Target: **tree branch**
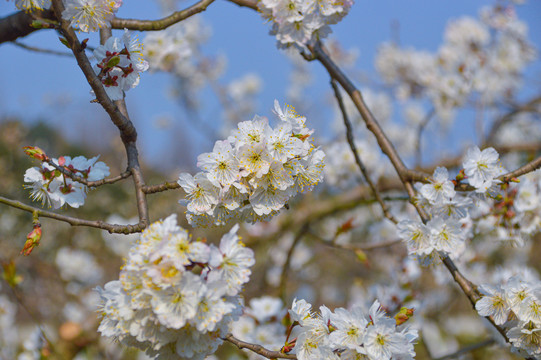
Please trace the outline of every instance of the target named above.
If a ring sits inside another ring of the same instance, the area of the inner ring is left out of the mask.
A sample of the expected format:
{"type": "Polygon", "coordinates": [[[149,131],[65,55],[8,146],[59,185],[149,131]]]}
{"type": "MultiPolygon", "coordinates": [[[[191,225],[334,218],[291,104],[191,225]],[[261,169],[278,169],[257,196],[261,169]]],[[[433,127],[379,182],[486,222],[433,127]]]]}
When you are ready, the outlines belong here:
{"type": "Polygon", "coordinates": [[[94,181],[89,181],[69,171],[64,167],[56,164],[53,161],[49,160],[45,162],[59,171],[64,175],[69,178],[86,186],[90,188],[93,187],[97,187],[108,184],[112,184],[127,178],[131,176],[131,171],[126,171],[117,176],[100,180],[94,181]]]}
{"type": "Polygon", "coordinates": [[[114,29],[122,29],[126,28],[130,30],[145,31],[155,31],[162,30],[205,10],[215,0],[201,0],[199,2],[184,10],[175,12],[167,17],[157,20],[146,20],[130,19],[114,18],[111,22],[111,27],[114,29]]]}
{"type": "Polygon", "coordinates": [[[515,170],[503,175],[498,178],[499,179],[504,182],[508,182],[513,178],[515,178],[526,174],[534,171],[540,168],[541,168],[541,156],[526,164],[515,170]]]}
{"type": "Polygon", "coordinates": [[[247,7],[252,9],[258,11],[257,0],[228,0],[231,2],[241,7],[247,7]]]}
{"type": "Polygon", "coordinates": [[[289,249],[287,254],[285,263],[283,265],[280,278],[279,289],[279,297],[282,299],[283,303],[287,303],[286,295],[287,279],[287,275],[293,254],[296,247],[300,242],[304,235],[308,232],[310,223],[306,222],[298,232],[295,237],[289,249]]]}
{"type": "Polygon", "coordinates": [[[478,343],[467,346],[453,353],[440,357],[433,359],[436,360],[446,360],[456,358],[473,351],[484,347],[487,346],[494,344],[497,341],[493,338],[490,338],[485,340],[478,343]]]}
{"type": "Polygon", "coordinates": [[[96,228],[109,231],[111,233],[117,233],[128,234],[141,232],[145,227],[140,224],[130,225],[120,225],[112,224],[101,221],[88,220],[62,215],[49,211],[44,210],[24,204],[18,201],[13,200],[0,196],[0,203],[31,213],[36,213],[40,217],[49,218],[68,223],[73,226],[84,226],[96,228]]]}
{"type": "Polygon", "coordinates": [[[379,192],[376,186],[372,181],[368,172],[357,151],[354,139],[352,126],[343,103],[343,100],[335,80],[331,78],[331,85],[334,91],[335,98],[337,99],[346,129],[346,138],[354,157],[356,163],[369,186],[373,194],[380,205],[384,215],[387,218],[395,224],[399,223],[393,216],[386,205],[383,201],[379,192]]]}
{"type": "Polygon", "coordinates": [[[235,338],[232,334],[228,334],[222,339],[229,342],[236,346],[240,349],[248,349],[252,351],[269,359],[297,359],[296,355],[292,354],[285,354],[281,352],[277,351],[272,351],[265,348],[260,345],[248,343],[235,338]]]}
{"type": "Polygon", "coordinates": [[[44,10],[42,11],[36,11],[29,13],[22,11],[17,12],[0,19],[0,44],[6,42],[15,40],[20,37],[24,37],[37,30],[41,30],[31,26],[32,22],[39,19],[50,20],[56,20],[53,10],[44,10]]]}

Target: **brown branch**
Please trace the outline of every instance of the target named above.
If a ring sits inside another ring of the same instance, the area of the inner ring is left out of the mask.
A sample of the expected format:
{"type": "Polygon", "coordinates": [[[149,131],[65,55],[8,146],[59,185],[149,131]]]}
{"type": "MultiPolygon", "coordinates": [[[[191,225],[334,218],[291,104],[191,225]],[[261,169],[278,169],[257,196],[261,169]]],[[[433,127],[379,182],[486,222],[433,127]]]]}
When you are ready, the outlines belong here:
{"type": "Polygon", "coordinates": [[[370,251],[390,247],[403,243],[402,239],[395,239],[391,240],[365,244],[356,245],[346,244],[337,244],[333,239],[329,240],[322,237],[318,234],[311,230],[309,230],[309,234],[327,246],[335,248],[348,250],[355,251],[370,251]]]}
{"type": "MultiPolygon", "coordinates": [[[[125,147],[127,156],[128,165],[128,169],[133,177],[135,189],[139,219],[138,227],[145,228],[149,225],[149,221],[148,208],[146,200],[146,196],[142,189],[145,185],[139,163],[137,147],[136,148],[137,133],[133,124],[129,118],[124,100],[112,101],[107,94],[102,83],[95,73],[84,50],[69,22],[63,19],[61,15],[64,9],[64,6],[61,0],[52,0],[53,8],[57,18],[60,19],[61,31],[65,38],[88,82],[96,95],[96,99],[108,114],[111,120],[119,130],[121,139],[125,147]]],[[[111,30],[108,28],[103,28],[100,32],[100,40],[103,45],[111,35],[111,30]]]]}
{"type": "Polygon", "coordinates": [[[478,343],[467,346],[453,353],[440,357],[433,359],[436,360],[444,360],[453,359],[478,349],[494,344],[497,341],[493,338],[490,338],[485,340],[478,343]]]}
{"type": "Polygon", "coordinates": [[[6,42],[15,40],[20,37],[24,37],[37,30],[41,30],[31,26],[32,22],[39,19],[52,20],[56,20],[53,10],[43,10],[41,11],[36,11],[29,13],[22,11],[17,12],[0,19],[0,44],[6,42]]]}
{"type": "Polygon", "coordinates": [[[498,179],[504,182],[508,182],[512,179],[526,174],[534,171],[540,168],[541,168],[541,156],[526,164],[515,170],[501,176],[498,179]]]}
{"type": "Polygon", "coordinates": [[[229,342],[236,346],[240,349],[247,349],[253,352],[265,357],[269,359],[297,359],[296,355],[292,354],[285,354],[281,352],[277,351],[272,351],[265,348],[263,346],[242,341],[236,338],[232,334],[228,334],[222,339],[229,342]]]}
{"type": "Polygon", "coordinates": [[[356,163],[369,186],[373,194],[380,205],[384,215],[387,218],[395,224],[399,223],[393,216],[386,205],[383,201],[377,188],[372,181],[368,172],[357,151],[354,139],[352,125],[347,114],[342,97],[334,79],[331,79],[331,85],[334,91],[335,97],[337,99],[338,103],[346,129],[346,138],[354,157],[356,163]]]}
{"type": "Polygon", "coordinates": [[[422,181],[429,176],[419,171],[408,169],[403,162],[398,153],[367,106],[362,97],[361,93],[353,84],[349,79],[331,59],[324,50],[320,42],[313,46],[308,46],[319,62],[324,66],[331,77],[337,81],[348,94],[356,107],[370,132],[375,136],[379,146],[384,153],[388,156],[403,183],[414,181],[422,181]]]}
{"type": "Polygon", "coordinates": [[[435,109],[433,108],[424,118],[418,128],[417,135],[415,150],[416,152],[416,162],[415,160],[416,167],[420,167],[420,166],[422,162],[422,145],[421,147],[422,135],[424,130],[428,124],[429,122],[433,117],[435,113],[435,109]]]}
{"type": "Polygon", "coordinates": [[[141,232],[145,227],[140,224],[130,225],[120,225],[112,224],[101,221],[86,220],[69,216],[62,215],[27,205],[23,203],[0,196],[0,203],[31,213],[35,213],[40,217],[49,218],[68,223],[73,226],[83,226],[96,228],[105,230],[111,233],[118,233],[127,234],[141,232]]]}
{"type": "Polygon", "coordinates": [[[541,104],[541,96],[537,96],[523,104],[516,107],[508,113],[498,119],[494,122],[485,142],[485,147],[493,143],[500,129],[515,118],[515,116],[523,112],[532,112],[539,111],[538,105],[541,104]]]}
{"type": "Polygon", "coordinates": [[[176,182],[164,182],[166,183],[155,185],[147,185],[142,188],[143,192],[146,194],[151,194],[165,191],[170,190],[179,189],[180,185],[176,182]]]}
{"type": "Polygon", "coordinates": [[[252,9],[258,11],[257,0],[228,0],[231,2],[241,7],[247,7],[252,9]]]}
{"type": "Polygon", "coordinates": [[[108,184],[112,184],[127,178],[131,176],[131,171],[126,171],[114,177],[109,178],[105,178],[101,180],[93,181],[89,181],[80,176],[79,176],[72,172],[67,170],[65,167],[56,164],[51,160],[45,161],[45,162],[59,171],[64,175],[71,179],[84,185],[90,188],[97,187],[108,184]]]}
{"type": "Polygon", "coordinates": [[[282,268],[280,279],[279,288],[279,297],[282,299],[283,303],[287,303],[286,295],[287,279],[287,275],[293,254],[296,247],[300,242],[304,235],[308,232],[310,223],[306,222],[296,235],[288,251],[285,262],[282,268]]]}
{"type": "Polygon", "coordinates": [[[184,10],[175,12],[167,17],[157,20],[146,20],[130,19],[114,18],[111,22],[111,27],[114,29],[122,29],[126,28],[130,30],[145,31],[156,31],[165,29],[198,13],[205,11],[206,9],[214,0],[202,0],[197,3],[184,10]]]}
{"type": "Polygon", "coordinates": [[[23,49],[39,53],[41,53],[59,56],[74,58],[72,53],[56,51],[54,50],[47,49],[31,46],[15,41],[13,41],[12,44],[23,49]]]}
{"type": "Polygon", "coordinates": [[[105,91],[103,85],[96,75],[90,62],[84,51],[84,48],[79,41],[74,31],[71,27],[69,22],[61,19],[61,14],[64,9],[63,3],[59,0],[53,0],[53,7],[58,18],[60,18],[61,28],[63,34],[76,59],[79,66],[83,72],[96,97],[96,99],[108,114],[115,125],[119,129],[123,143],[131,142],[135,142],[137,138],[137,132],[131,121],[122,114],[118,108],[110,99],[105,91]]]}

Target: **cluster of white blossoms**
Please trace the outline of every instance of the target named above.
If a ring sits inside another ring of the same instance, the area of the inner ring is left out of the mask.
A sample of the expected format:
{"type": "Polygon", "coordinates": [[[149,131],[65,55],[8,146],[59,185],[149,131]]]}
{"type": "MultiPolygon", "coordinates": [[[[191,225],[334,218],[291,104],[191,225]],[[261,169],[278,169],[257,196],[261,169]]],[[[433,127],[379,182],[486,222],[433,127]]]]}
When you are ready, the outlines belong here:
{"type": "Polygon", "coordinates": [[[469,221],[469,209],[473,203],[472,199],[488,195],[493,198],[499,190],[498,186],[501,182],[496,178],[503,174],[504,170],[499,161],[499,154],[492,148],[488,148],[481,151],[477,146],[468,150],[463,160],[463,171],[452,181],[446,168],[442,167],[436,168],[433,175],[428,184],[416,184],[419,195],[419,202],[428,212],[431,219],[425,224],[419,221],[403,220],[398,225],[399,235],[406,243],[410,255],[415,255],[429,264],[436,256],[438,252],[450,255],[453,258],[457,258],[464,249],[464,241],[467,235],[463,227],[464,222],[469,221]],[[455,183],[465,179],[470,185],[476,189],[472,194],[464,195],[455,193],[455,183]]]}
{"type": "Polygon", "coordinates": [[[123,0],[63,0],[65,9],[62,13],[62,18],[67,21],[70,21],[72,27],[77,28],[82,32],[97,31],[102,28],[110,25],[110,22],[118,9],[122,4],[123,0]]]}
{"type": "Polygon", "coordinates": [[[478,95],[485,106],[495,103],[497,99],[512,93],[520,84],[521,74],[525,68],[537,55],[527,38],[527,25],[517,18],[512,3],[505,7],[499,4],[490,8],[484,8],[481,12],[481,20],[465,17],[454,20],[448,24],[444,37],[445,41],[436,54],[410,49],[402,49],[392,43],[381,47],[376,60],[376,67],[386,82],[396,85],[396,94],[400,99],[415,98],[425,96],[429,98],[438,114],[442,119],[449,119],[456,108],[462,106],[473,95],[478,95]]]}
{"type": "Polygon", "coordinates": [[[140,73],[146,71],[149,67],[148,62],[142,57],[142,44],[138,42],[138,38],[132,38],[129,31],[126,29],[121,39],[116,37],[110,37],[105,44],[100,46],[94,50],[93,54],[98,63],[93,67],[96,74],[102,83],[107,94],[112,100],[120,100],[124,98],[124,92],[137,86],[140,80],[140,73]]]}
{"type": "Polygon", "coordinates": [[[221,225],[233,218],[243,221],[253,222],[270,218],[279,212],[294,194],[311,189],[321,181],[325,154],[310,143],[309,138],[313,131],[306,128],[305,123],[306,119],[296,113],[294,108],[288,105],[282,110],[275,100],[275,113],[281,121],[275,129],[271,128],[267,118],[255,116],[253,120],[241,122],[226,140],[216,142],[212,153],[199,154],[197,166],[203,170],[194,176],[187,173],[181,173],[178,182],[187,194],[187,216],[189,223],[195,226],[221,225]]]}
{"type": "Polygon", "coordinates": [[[264,18],[269,20],[272,24],[271,34],[276,36],[278,47],[286,47],[292,45],[303,48],[310,43],[326,37],[331,31],[328,25],[338,23],[348,12],[355,1],[351,0],[334,1],[332,0],[262,0],[258,2],[258,8],[264,18]]]}
{"type": "MultiPolygon", "coordinates": [[[[24,177],[24,181],[31,184],[24,187],[30,189],[32,200],[42,201],[42,205],[46,204],[56,209],[62,207],[65,203],[72,207],[77,208],[84,204],[88,190],[87,186],[71,179],[63,174],[54,167],[46,162],[42,162],[41,167],[33,167],[26,170],[24,177]]],[[[91,159],[80,156],[73,158],[66,156],[62,156],[57,159],[53,158],[50,161],[72,174],[88,181],[97,181],[102,179],[109,175],[109,169],[106,164],[98,160],[98,156],[91,159]]]]}
{"type": "Polygon", "coordinates": [[[221,240],[219,247],[198,240],[193,241],[187,232],[177,225],[176,215],[172,215],[162,221],[155,222],[143,232],[138,242],[132,247],[120,274],[120,279],[106,284],[103,289],[98,288],[101,297],[100,312],[102,319],[99,329],[103,336],[111,337],[128,346],[134,346],[157,358],[203,359],[215,351],[228,331],[230,323],[241,315],[242,300],[239,295],[244,283],[248,282],[251,272],[249,268],[255,263],[253,252],[242,244],[236,233],[238,226],[234,226],[221,240]]]}
{"type": "Polygon", "coordinates": [[[541,358],[541,280],[534,278],[529,278],[517,275],[507,279],[501,284],[495,286],[487,284],[480,285],[480,290],[484,295],[481,299],[477,301],[475,308],[481,316],[492,316],[496,324],[504,327],[507,335],[514,351],[525,357],[529,357],[541,358]]]}
{"type": "Polygon", "coordinates": [[[299,360],[324,359],[345,359],[349,360],[360,359],[378,360],[403,359],[413,359],[415,355],[414,343],[418,337],[418,332],[403,324],[413,314],[412,310],[404,308],[393,318],[388,317],[376,299],[368,311],[360,306],[355,306],[350,310],[339,308],[332,312],[326,306],[321,306],[319,314],[312,313],[310,304],[303,300],[294,300],[289,313],[292,322],[300,326],[293,350],[299,360]]]}

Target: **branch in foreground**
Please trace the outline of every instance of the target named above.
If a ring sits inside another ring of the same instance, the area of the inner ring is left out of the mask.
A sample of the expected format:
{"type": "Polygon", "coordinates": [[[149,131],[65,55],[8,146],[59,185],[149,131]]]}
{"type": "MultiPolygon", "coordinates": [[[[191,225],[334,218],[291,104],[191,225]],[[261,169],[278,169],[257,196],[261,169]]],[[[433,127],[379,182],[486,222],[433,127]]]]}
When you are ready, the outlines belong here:
{"type": "Polygon", "coordinates": [[[129,177],[132,175],[130,171],[126,171],[114,177],[106,178],[101,180],[93,181],[89,181],[69,171],[64,167],[56,164],[52,161],[48,159],[47,163],[59,171],[64,175],[69,178],[84,185],[88,187],[97,187],[108,184],[112,184],[129,177]]]}
{"type": "Polygon", "coordinates": [[[504,182],[508,182],[513,178],[515,178],[526,174],[534,171],[540,168],[541,168],[541,156],[537,158],[517,169],[501,176],[498,179],[502,180],[504,182]]]}
{"type": "Polygon", "coordinates": [[[112,224],[101,221],[88,220],[62,215],[49,211],[44,210],[24,204],[18,201],[13,200],[0,196],[0,203],[31,213],[35,213],[40,217],[49,218],[68,223],[73,226],[86,226],[105,230],[111,233],[117,233],[128,234],[140,232],[145,228],[144,224],[124,225],[120,225],[112,224]]]}
{"type": "Polygon", "coordinates": [[[369,186],[373,194],[380,205],[384,215],[387,218],[395,224],[399,223],[393,216],[386,205],[383,201],[377,188],[371,179],[368,172],[357,151],[354,139],[352,125],[347,114],[342,97],[334,79],[331,79],[331,84],[341,112],[346,129],[346,138],[354,157],[356,163],[369,186]]]}
{"type": "Polygon", "coordinates": [[[240,349],[248,349],[252,351],[269,359],[297,359],[296,355],[292,354],[285,354],[281,352],[277,351],[272,351],[265,348],[260,345],[248,343],[240,340],[236,338],[231,334],[227,334],[224,338],[224,340],[230,342],[236,346],[240,349]]]}
{"type": "Polygon", "coordinates": [[[114,18],[111,22],[111,27],[114,29],[122,29],[126,28],[130,30],[145,31],[155,31],[162,30],[205,10],[215,0],[201,0],[199,2],[184,10],[175,12],[167,17],[157,20],[146,20],[130,19],[114,18]]]}
{"type": "Polygon", "coordinates": [[[36,11],[29,13],[22,11],[15,13],[3,18],[0,18],[0,44],[5,42],[17,40],[17,38],[26,36],[39,29],[32,27],[31,25],[33,21],[39,19],[52,20],[56,20],[53,10],[44,10],[42,11],[36,11]]]}

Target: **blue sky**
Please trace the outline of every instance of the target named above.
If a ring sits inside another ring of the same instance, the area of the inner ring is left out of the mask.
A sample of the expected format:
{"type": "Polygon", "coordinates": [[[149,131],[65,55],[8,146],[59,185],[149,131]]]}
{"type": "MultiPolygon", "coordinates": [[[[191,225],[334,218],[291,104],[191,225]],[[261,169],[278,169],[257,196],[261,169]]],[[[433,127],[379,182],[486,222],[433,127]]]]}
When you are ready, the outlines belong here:
{"type": "MultiPolygon", "coordinates": [[[[33,53],[10,44],[2,44],[0,48],[0,116],[12,115],[21,117],[27,121],[45,120],[72,133],[117,133],[97,104],[90,104],[89,87],[73,59],[33,53]]],[[[447,20],[465,15],[475,16],[482,6],[494,2],[465,0],[379,0],[375,1],[357,1],[343,21],[333,27],[334,34],[345,49],[356,47],[361,53],[356,67],[359,71],[373,73],[373,60],[378,45],[392,38],[392,24],[398,22],[401,45],[434,51],[441,42],[447,20]]],[[[226,54],[228,59],[227,69],[221,81],[225,83],[250,72],[256,72],[263,80],[263,91],[259,99],[261,115],[269,115],[274,99],[284,99],[287,81],[291,66],[285,55],[276,48],[274,38],[268,35],[269,27],[256,12],[235,5],[224,0],[216,0],[203,15],[204,21],[212,27],[213,34],[203,51],[208,54],[226,54]]],[[[127,102],[132,118],[139,130],[141,152],[150,163],[159,163],[167,151],[178,151],[181,147],[173,147],[172,143],[181,139],[188,145],[184,158],[195,158],[199,152],[210,151],[213,145],[195,131],[168,93],[172,80],[168,75],[144,73],[139,86],[127,92],[127,102]],[[153,124],[157,116],[171,116],[179,123],[173,130],[184,134],[157,129],[153,124]]],[[[518,9],[519,16],[528,23],[531,41],[541,49],[541,0],[532,0],[518,9]]],[[[125,0],[117,16],[152,19],[160,17],[159,8],[152,0],[125,0]]],[[[29,45],[62,51],[67,50],[60,43],[54,31],[39,31],[19,41],[29,45]]],[[[318,63],[310,63],[310,67],[316,77],[311,93],[317,96],[328,90],[328,77],[318,63]]],[[[0,1],[0,17],[16,11],[12,1],[0,1]]],[[[540,81],[541,68],[538,63],[528,71],[528,81],[540,81]]],[[[204,114],[210,124],[218,124],[213,119],[218,113],[214,109],[204,114]]],[[[216,101],[208,94],[209,108],[217,109],[216,101]]],[[[97,38],[91,35],[89,44],[97,45],[97,38]]],[[[192,2],[180,2],[180,7],[187,7],[192,2]]],[[[184,160],[180,160],[175,166],[181,166],[184,160]]],[[[80,33],[80,39],[89,36],[80,33]]],[[[106,138],[98,136],[96,141],[106,138]]],[[[102,140],[105,147],[109,144],[102,140]]]]}

